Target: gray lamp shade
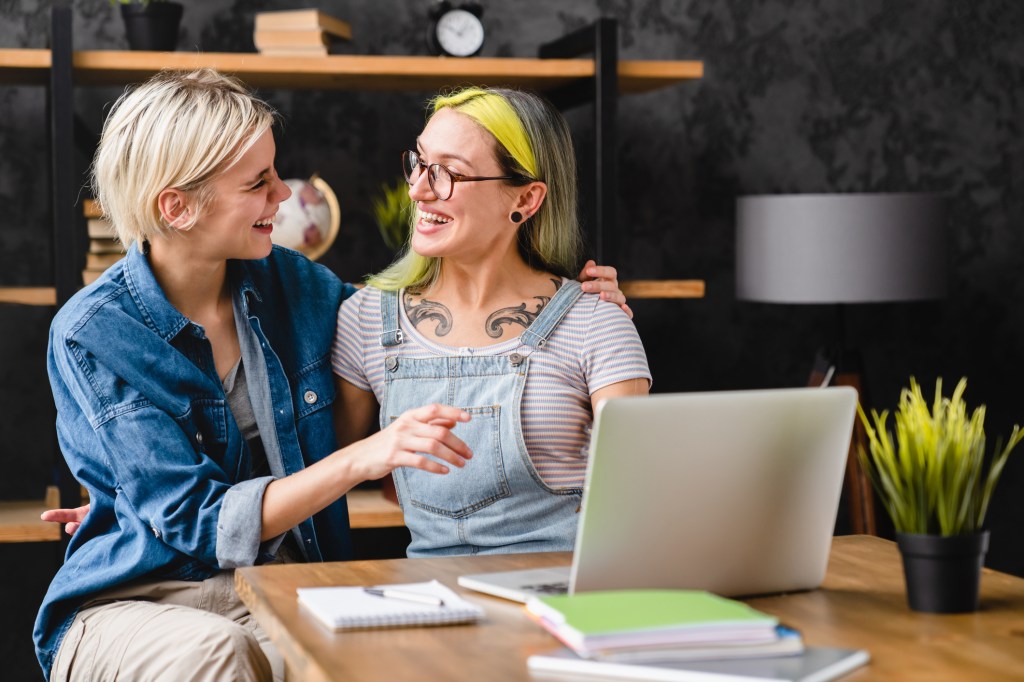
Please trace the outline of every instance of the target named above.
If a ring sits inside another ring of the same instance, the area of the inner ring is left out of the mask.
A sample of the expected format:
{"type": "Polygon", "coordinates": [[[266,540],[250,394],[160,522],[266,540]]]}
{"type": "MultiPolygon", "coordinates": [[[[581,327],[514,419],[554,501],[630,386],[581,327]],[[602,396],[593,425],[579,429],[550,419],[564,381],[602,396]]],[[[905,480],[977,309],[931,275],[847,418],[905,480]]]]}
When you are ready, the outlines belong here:
{"type": "Polygon", "coordinates": [[[778,303],[857,303],[907,301],[943,297],[946,289],[943,202],[940,196],[925,194],[808,194],[748,196],[737,199],[736,256],[736,292],[739,299],[778,303]]]}

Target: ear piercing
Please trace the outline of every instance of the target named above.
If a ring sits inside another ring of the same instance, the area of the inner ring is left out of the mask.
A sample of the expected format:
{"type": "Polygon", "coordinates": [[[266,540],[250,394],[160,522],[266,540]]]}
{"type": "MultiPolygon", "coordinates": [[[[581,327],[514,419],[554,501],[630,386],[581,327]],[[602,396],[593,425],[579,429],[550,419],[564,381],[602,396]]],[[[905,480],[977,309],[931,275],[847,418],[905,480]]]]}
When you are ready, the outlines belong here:
{"type": "Polygon", "coordinates": [[[512,222],[517,224],[523,222],[523,214],[518,211],[513,211],[510,215],[510,219],[512,222]]]}

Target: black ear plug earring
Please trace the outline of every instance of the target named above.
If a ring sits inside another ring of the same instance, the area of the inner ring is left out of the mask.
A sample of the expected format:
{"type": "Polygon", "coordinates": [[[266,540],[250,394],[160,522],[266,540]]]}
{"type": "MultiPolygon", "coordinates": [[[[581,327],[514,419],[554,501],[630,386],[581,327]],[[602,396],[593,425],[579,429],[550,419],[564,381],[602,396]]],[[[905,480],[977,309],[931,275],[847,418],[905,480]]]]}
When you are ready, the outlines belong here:
{"type": "Polygon", "coordinates": [[[523,215],[517,211],[513,211],[510,215],[510,220],[514,223],[520,223],[523,219],[523,215]]]}

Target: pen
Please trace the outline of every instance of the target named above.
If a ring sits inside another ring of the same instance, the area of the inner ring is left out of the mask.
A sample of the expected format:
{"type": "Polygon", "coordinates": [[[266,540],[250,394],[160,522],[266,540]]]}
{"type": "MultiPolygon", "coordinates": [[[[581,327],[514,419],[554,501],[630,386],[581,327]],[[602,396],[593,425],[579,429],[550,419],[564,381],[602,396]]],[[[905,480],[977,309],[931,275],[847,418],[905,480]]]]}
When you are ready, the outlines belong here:
{"type": "Polygon", "coordinates": [[[367,587],[363,588],[365,593],[380,597],[413,602],[440,607],[445,605],[443,599],[437,596],[407,591],[384,588],[375,588],[367,587]]]}

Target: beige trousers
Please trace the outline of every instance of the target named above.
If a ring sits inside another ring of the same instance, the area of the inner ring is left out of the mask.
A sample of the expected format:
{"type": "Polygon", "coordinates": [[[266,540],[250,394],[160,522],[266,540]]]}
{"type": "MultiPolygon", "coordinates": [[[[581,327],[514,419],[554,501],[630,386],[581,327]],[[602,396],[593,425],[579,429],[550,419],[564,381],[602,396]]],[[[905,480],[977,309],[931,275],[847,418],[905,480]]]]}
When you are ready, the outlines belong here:
{"type": "Polygon", "coordinates": [[[179,682],[183,680],[198,681],[281,682],[284,678],[284,660],[237,595],[233,586],[233,571],[226,570],[203,582],[163,581],[131,585],[106,592],[81,608],[58,649],[49,682],[133,680],[179,682]]]}

